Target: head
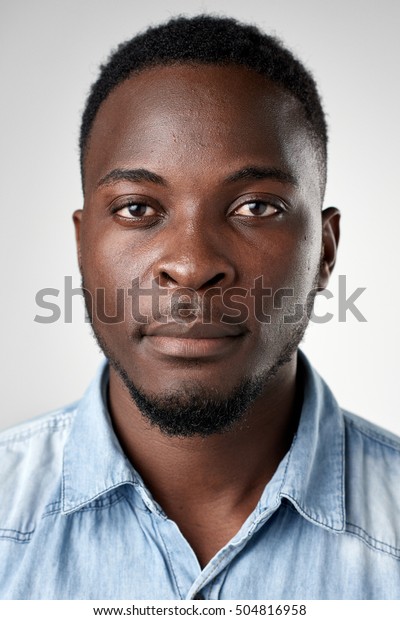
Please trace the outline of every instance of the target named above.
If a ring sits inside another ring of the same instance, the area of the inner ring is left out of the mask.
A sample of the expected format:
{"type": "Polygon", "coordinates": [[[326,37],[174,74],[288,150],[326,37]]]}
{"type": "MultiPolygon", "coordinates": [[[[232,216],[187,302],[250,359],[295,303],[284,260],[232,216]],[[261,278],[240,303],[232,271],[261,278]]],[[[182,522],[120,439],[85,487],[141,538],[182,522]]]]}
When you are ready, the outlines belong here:
{"type": "Polygon", "coordinates": [[[165,432],[181,435],[205,435],[227,429],[240,419],[254,400],[263,396],[293,366],[297,347],[305,331],[316,290],[325,287],[334,264],[338,232],[338,212],[333,209],[321,211],[326,178],[326,125],[315,83],[303,66],[275,39],[229,19],[201,17],[191,19],[181,18],[150,30],[120,46],[104,67],[87,100],[81,127],[81,160],[85,207],[74,214],[80,263],[88,309],[96,336],[111,363],[112,371],[126,388],[139,409],[165,432]]]}

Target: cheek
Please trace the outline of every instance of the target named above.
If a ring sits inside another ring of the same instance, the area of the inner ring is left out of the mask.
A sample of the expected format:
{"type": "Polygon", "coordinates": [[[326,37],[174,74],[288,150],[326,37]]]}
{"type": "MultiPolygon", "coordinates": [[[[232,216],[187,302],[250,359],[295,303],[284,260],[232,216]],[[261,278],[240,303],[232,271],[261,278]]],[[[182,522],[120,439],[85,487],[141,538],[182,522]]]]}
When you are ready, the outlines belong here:
{"type": "Polygon", "coordinates": [[[118,231],[104,230],[99,226],[82,238],[82,268],[87,285],[91,287],[126,288],[130,286],[132,279],[143,273],[145,260],[145,253],[138,247],[133,246],[129,233],[125,235],[118,231]]]}
{"type": "MultiPolygon", "coordinates": [[[[247,266],[246,271],[253,278],[262,275],[264,286],[271,288],[273,292],[283,287],[293,287],[296,291],[296,296],[307,295],[314,282],[315,276],[319,268],[321,252],[321,224],[318,217],[305,216],[276,231],[271,235],[266,235],[254,250],[253,254],[248,254],[246,258],[247,266]]],[[[252,281],[247,283],[253,285],[252,281]]]]}
{"type": "Polygon", "coordinates": [[[108,331],[117,332],[126,321],[129,301],[128,291],[131,286],[131,282],[135,275],[133,268],[135,264],[134,260],[128,263],[126,258],[127,254],[113,234],[103,232],[100,227],[87,229],[82,237],[82,247],[81,254],[83,282],[87,292],[86,296],[87,304],[90,305],[89,312],[98,333],[104,333],[108,331]]]}
{"type": "MultiPolygon", "coordinates": [[[[259,250],[253,257],[252,274],[259,277],[258,282],[247,302],[252,324],[252,331],[259,334],[259,344],[260,354],[263,355],[263,347],[275,345],[279,348],[282,343],[290,342],[308,321],[308,317],[313,298],[313,292],[319,272],[321,249],[321,227],[318,215],[314,217],[308,216],[290,226],[283,228],[259,246],[259,250]]],[[[246,286],[253,285],[249,280],[246,286]]]]}
{"type": "Polygon", "coordinates": [[[90,234],[83,238],[82,251],[82,271],[85,287],[88,292],[87,298],[91,305],[91,314],[96,334],[102,338],[104,343],[113,343],[113,346],[123,347],[128,346],[127,337],[137,335],[142,325],[147,323],[153,318],[157,319],[163,311],[164,296],[155,300],[152,288],[152,265],[157,258],[156,251],[158,246],[147,238],[141,239],[139,234],[135,234],[134,240],[130,230],[103,228],[99,224],[96,229],[90,229],[90,234]]]}

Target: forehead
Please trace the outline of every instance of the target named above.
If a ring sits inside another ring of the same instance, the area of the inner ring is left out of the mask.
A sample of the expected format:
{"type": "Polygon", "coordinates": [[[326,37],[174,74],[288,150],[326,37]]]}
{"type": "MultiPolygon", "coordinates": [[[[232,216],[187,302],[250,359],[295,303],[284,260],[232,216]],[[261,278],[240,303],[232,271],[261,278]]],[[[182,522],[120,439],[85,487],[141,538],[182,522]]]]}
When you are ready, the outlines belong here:
{"type": "Polygon", "coordinates": [[[163,173],[171,166],[179,166],[194,180],[205,167],[217,170],[238,166],[244,162],[278,166],[292,173],[309,176],[308,185],[313,182],[318,186],[318,171],[315,165],[315,152],[303,118],[301,105],[296,98],[261,75],[244,67],[182,64],[147,69],[133,76],[114,89],[100,107],[92,128],[85,160],[85,186],[91,186],[111,170],[120,167],[138,165],[163,173]]]}

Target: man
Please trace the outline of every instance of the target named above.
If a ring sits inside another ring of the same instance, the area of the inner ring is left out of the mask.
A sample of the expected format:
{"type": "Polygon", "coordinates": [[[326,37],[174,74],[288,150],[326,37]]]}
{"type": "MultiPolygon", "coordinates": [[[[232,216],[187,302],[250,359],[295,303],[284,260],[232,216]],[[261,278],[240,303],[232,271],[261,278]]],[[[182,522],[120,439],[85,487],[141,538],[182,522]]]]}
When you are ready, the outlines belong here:
{"type": "Polygon", "coordinates": [[[84,292],[95,335],[107,359],[81,402],[4,433],[1,438],[0,589],[2,598],[111,599],[303,599],[398,598],[400,594],[399,439],[340,408],[329,390],[298,349],[318,290],[325,288],[334,265],[339,234],[339,213],[334,207],[321,211],[326,177],[326,123],[313,78],[277,40],[232,20],[206,17],[175,19],[123,44],[103,67],[86,104],[80,133],[84,208],[73,213],[84,292]]]}

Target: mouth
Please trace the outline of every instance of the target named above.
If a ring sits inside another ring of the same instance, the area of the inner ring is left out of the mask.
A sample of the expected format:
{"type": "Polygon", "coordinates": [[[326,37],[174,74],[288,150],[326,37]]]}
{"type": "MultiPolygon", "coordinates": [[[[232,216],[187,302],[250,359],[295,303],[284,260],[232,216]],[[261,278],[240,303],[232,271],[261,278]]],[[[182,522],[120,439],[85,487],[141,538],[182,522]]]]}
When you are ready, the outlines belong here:
{"type": "Polygon", "coordinates": [[[243,327],[237,326],[208,324],[181,324],[173,323],[169,324],[147,327],[142,334],[142,342],[158,355],[175,358],[198,359],[216,358],[225,356],[241,343],[247,331],[243,327]]]}

